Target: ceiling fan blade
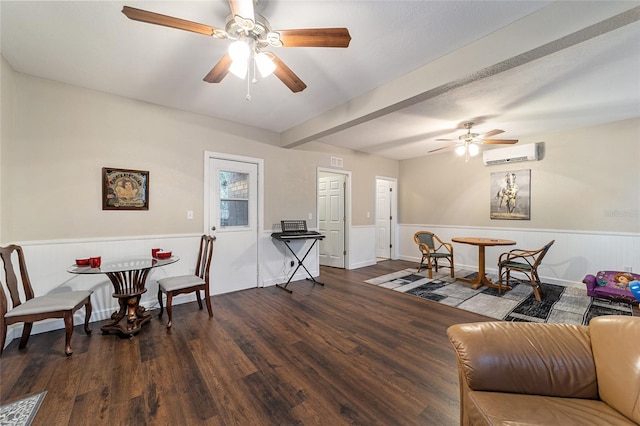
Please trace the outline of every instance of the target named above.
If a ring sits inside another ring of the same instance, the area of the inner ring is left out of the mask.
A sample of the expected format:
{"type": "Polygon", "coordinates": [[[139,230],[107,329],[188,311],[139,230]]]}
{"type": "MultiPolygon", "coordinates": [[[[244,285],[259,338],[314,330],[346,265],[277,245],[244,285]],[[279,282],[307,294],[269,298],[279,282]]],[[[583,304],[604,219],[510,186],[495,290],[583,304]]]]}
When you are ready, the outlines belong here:
{"type": "Polygon", "coordinates": [[[280,39],[284,47],[334,47],[345,48],[349,46],[351,37],[347,28],[317,28],[313,29],[302,29],[282,30],[274,31],[280,34],[280,39]]]}
{"type": "Polygon", "coordinates": [[[488,132],[480,136],[483,138],[485,138],[497,135],[497,134],[504,133],[504,131],[503,130],[495,129],[493,130],[488,132]]]}
{"type": "Polygon", "coordinates": [[[497,139],[493,140],[485,140],[481,143],[486,144],[514,144],[518,142],[518,140],[508,139],[497,139]]]}
{"type": "Polygon", "coordinates": [[[435,139],[435,141],[456,141],[456,139],[435,139]]]}
{"type": "Polygon", "coordinates": [[[443,150],[449,149],[460,145],[458,144],[454,144],[450,145],[439,148],[433,150],[427,151],[427,153],[431,153],[443,150]]]}
{"type": "Polygon", "coordinates": [[[226,53],[215,66],[211,70],[204,78],[203,80],[209,83],[220,83],[229,72],[229,68],[232,62],[231,57],[226,53]]]}
{"type": "Polygon", "coordinates": [[[226,31],[206,25],[165,15],[160,14],[126,6],[123,6],[122,13],[124,14],[130,19],[142,22],[154,24],[193,32],[210,36],[214,35],[219,38],[226,38],[226,31]]]}
{"type": "Polygon", "coordinates": [[[255,20],[254,7],[253,0],[229,0],[230,9],[236,23],[242,27],[249,30],[253,28],[255,24],[255,20]]]}
{"type": "Polygon", "coordinates": [[[287,65],[274,54],[270,52],[268,52],[276,66],[274,73],[292,92],[296,93],[304,90],[307,86],[287,65]]]}

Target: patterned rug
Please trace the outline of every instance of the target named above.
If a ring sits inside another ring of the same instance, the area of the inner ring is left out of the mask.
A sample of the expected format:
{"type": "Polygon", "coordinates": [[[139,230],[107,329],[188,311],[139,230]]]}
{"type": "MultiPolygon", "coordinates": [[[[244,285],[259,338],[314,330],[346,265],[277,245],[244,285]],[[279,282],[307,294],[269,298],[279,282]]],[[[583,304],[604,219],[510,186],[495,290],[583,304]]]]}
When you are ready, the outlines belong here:
{"type": "Polygon", "coordinates": [[[45,390],[44,392],[34,395],[0,406],[0,425],[7,426],[30,426],[47,392],[45,390]]]}
{"type": "MultiPolygon", "coordinates": [[[[544,294],[541,302],[536,301],[531,285],[511,279],[512,290],[498,294],[498,290],[484,286],[476,290],[471,289],[471,284],[451,278],[447,269],[444,274],[434,272],[433,279],[429,279],[426,270],[416,274],[416,269],[410,268],[365,281],[368,283],[391,289],[497,319],[508,321],[563,323],[587,325],[593,317],[603,315],[632,315],[632,309],[628,304],[593,298],[587,295],[585,289],[548,284],[544,284],[544,294]]],[[[474,271],[456,271],[455,275],[474,279],[474,271]]],[[[497,277],[488,275],[496,283],[497,277]]]]}

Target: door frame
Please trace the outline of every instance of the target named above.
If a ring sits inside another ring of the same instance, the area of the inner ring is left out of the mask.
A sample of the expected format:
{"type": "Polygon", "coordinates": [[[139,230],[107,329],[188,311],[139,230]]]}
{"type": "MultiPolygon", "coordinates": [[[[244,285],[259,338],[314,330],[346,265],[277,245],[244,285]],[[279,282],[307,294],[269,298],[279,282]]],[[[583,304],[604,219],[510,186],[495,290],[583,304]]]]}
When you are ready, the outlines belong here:
{"type": "Polygon", "coordinates": [[[315,223],[316,230],[319,226],[318,220],[319,216],[319,206],[318,202],[319,192],[319,181],[321,172],[325,173],[345,175],[346,184],[344,194],[345,223],[344,226],[344,249],[346,253],[344,261],[345,269],[350,270],[351,269],[350,258],[350,243],[351,221],[351,172],[339,169],[321,167],[317,167],[316,174],[316,192],[315,196],[316,206],[316,225],[315,223]]]}
{"type": "Polygon", "coordinates": [[[204,207],[203,230],[205,234],[209,235],[211,230],[210,215],[210,192],[211,194],[210,182],[209,161],[213,159],[233,161],[256,164],[258,169],[257,182],[258,186],[256,219],[257,256],[257,268],[256,287],[264,287],[262,265],[261,259],[263,255],[262,250],[262,241],[264,217],[264,159],[209,151],[204,151],[204,207]]]}
{"type": "MultiPolygon", "coordinates": [[[[399,253],[398,255],[399,245],[397,227],[398,226],[397,217],[398,213],[397,204],[398,199],[397,190],[397,178],[381,176],[376,175],[374,193],[377,194],[378,181],[381,180],[389,181],[392,189],[390,197],[391,205],[391,215],[392,219],[390,225],[391,234],[390,239],[392,246],[390,253],[390,259],[395,260],[399,259],[399,253]]],[[[378,229],[377,224],[378,213],[377,205],[374,219],[376,238],[376,242],[378,229]]]]}

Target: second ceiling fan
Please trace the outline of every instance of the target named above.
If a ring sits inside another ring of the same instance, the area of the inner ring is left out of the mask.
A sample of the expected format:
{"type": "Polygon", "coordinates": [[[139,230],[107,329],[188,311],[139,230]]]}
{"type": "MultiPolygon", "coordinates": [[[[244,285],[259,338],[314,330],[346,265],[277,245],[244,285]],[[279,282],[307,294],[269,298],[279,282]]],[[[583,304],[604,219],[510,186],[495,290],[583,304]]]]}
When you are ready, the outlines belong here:
{"type": "MultiPolygon", "coordinates": [[[[466,161],[468,161],[470,156],[476,155],[479,151],[478,145],[483,144],[514,144],[519,141],[515,139],[486,139],[488,138],[504,132],[503,130],[495,129],[485,133],[484,134],[472,133],[471,130],[474,124],[473,122],[468,122],[463,124],[467,131],[468,132],[458,137],[458,142],[443,147],[428,151],[428,153],[431,153],[456,147],[456,153],[466,156],[466,161]]],[[[455,139],[435,139],[438,141],[455,141],[455,139]]]]}
{"type": "Polygon", "coordinates": [[[189,31],[222,39],[234,40],[229,48],[229,52],[225,54],[203,79],[210,83],[220,83],[230,71],[241,78],[249,78],[251,61],[263,76],[273,73],[293,92],[299,92],[305,89],[306,85],[289,67],[272,52],[262,51],[268,47],[336,47],[345,48],[349,46],[351,37],[347,28],[312,28],[306,29],[272,30],[268,21],[260,15],[254,12],[254,0],[229,0],[231,12],[226,21],[224,29],[214,27],[199,23],[126,6],[121,10],[129,19],[189,31]]]}

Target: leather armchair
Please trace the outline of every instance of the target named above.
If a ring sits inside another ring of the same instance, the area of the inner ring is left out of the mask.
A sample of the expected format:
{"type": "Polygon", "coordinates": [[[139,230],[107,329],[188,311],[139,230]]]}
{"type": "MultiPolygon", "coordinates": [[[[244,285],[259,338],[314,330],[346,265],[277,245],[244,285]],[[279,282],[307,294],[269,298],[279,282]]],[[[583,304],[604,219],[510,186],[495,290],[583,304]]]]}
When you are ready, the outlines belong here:
{"type": "Polygon", "coordinates": [[[505,425],[509,424],[548,425],[640,425],[640,317],[622,316],[601,316],[593,319],[588,326],[557,324],[490,322],[452,325],[446,332],[456,352],[459,373],[461,425],[505,425]]]}

